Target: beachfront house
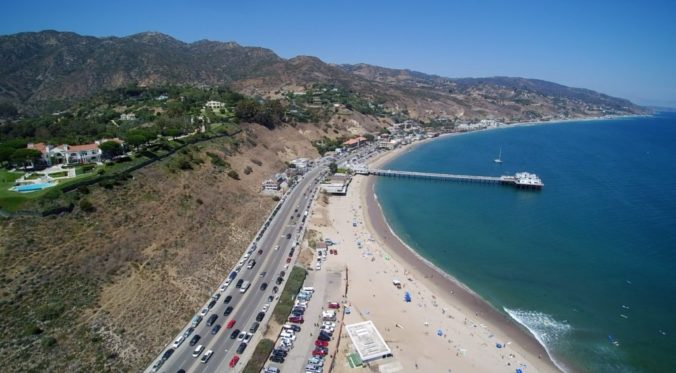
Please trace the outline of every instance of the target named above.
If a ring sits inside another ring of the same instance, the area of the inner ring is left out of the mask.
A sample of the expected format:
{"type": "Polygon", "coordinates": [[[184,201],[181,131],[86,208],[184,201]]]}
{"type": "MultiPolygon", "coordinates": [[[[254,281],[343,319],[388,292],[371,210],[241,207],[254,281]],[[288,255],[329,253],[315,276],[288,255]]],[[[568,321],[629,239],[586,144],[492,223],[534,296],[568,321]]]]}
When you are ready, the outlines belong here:
{"type": "Polygon", "coordinates": [[[348,187],[351,181],[351,177],[349,175],[341,173],[337,173],[332,176],[326,181],[320,184],[320,189],[326,193],[338,195],[346,195],[348,187]]]}
{"type": "Polygon", "coordinates": [[[279,190],[279,184],[276,180],[272,179],[268,179],[263,181],[261,186],[263,191],[270,192],[275,192],[279,190]]]}

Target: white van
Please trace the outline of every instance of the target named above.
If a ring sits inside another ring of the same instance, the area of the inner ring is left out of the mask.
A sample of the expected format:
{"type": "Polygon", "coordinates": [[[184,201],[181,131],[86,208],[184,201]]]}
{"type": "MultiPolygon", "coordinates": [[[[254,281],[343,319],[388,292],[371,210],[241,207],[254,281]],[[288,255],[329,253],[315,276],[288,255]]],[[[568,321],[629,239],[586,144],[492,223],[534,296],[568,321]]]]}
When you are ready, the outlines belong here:
{"type": "Polygon", "coordinates": [[[303,289],[302,290],[306,292],[312,293],[316,290],[312,287],[303,287],[303,289]]]}
{"type": "Polygon", "coordinates": [[[192,356],[196,358],[203,352],[204,348],[204,346],[202,345],[198,345],[195,349],[192,354],[192,356]]]}
{"type": "Polygon", "coordinates": [[[185,338],[182,334],[181,336],[177,337],[173,344],[172,345],[173,348],[175,349],[179,347],[181,345],[185,338]]]}

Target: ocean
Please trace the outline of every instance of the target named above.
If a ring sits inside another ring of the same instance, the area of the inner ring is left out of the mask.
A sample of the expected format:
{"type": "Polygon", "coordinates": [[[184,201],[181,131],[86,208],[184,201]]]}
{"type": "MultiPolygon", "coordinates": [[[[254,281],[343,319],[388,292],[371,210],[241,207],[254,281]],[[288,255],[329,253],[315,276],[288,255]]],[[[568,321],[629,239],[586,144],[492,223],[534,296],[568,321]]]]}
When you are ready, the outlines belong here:
{"type": "Polygon", "coordinates": [[[510,186],[378,177],[375,190],[387,221],[402,239],[424,257],[471,288],[500,312],[506,313],[534,334],[558,365],[569,371],[596,372],[676,372],[676,113],[659,113],[654,116],[568,122],[490,130],[442,138],[417,146],[384,166],[389,169],[492,176],[509,175],[522,171],[537,173],[546,186],[540,191],[518,190],[510,186]],[[494,162],[502,148],[502,164],[494,162]]]}

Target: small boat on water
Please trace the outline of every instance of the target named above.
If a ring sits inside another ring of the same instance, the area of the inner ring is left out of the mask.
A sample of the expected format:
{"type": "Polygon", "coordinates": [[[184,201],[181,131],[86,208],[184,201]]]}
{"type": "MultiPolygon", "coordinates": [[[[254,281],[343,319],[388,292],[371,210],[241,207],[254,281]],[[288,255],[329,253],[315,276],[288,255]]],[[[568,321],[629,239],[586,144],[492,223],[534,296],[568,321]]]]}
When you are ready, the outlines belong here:
{"type": "Polygon", "coordinates": [[[494,162],[497,163],[502,163],[501,156],[501,149],[500,147],[499,154],[498,158],[494,159],[494,162]]]}

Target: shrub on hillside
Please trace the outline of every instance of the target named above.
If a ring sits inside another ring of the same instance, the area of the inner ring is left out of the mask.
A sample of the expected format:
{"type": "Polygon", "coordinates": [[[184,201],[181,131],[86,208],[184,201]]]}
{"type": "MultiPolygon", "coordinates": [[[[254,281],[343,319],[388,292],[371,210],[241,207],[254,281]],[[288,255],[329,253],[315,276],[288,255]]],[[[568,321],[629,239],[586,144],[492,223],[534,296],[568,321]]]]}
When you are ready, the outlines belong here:
{"type": "Polygon", "coordinates": [[[243,172],[244,172],[245,175],[248,175],[252,173],[253,171],[253,170],[250,166],[246,166],[246,167],[243,172]]]}
{"type": "Polygon", "coordinates": [[[236,171],[232,170],[231,170],[226,174],[230,177],[236,180],[238,180],[240,179],[238,173],[236,171]]]}
{"type": "Polygon", "coordinates": [[[79,206],[82,211],[89,213],[94,212],[96,209],[94,205],[88,200],[87,199],[83,199],[82,201],[81,199],[79,206]]]}

